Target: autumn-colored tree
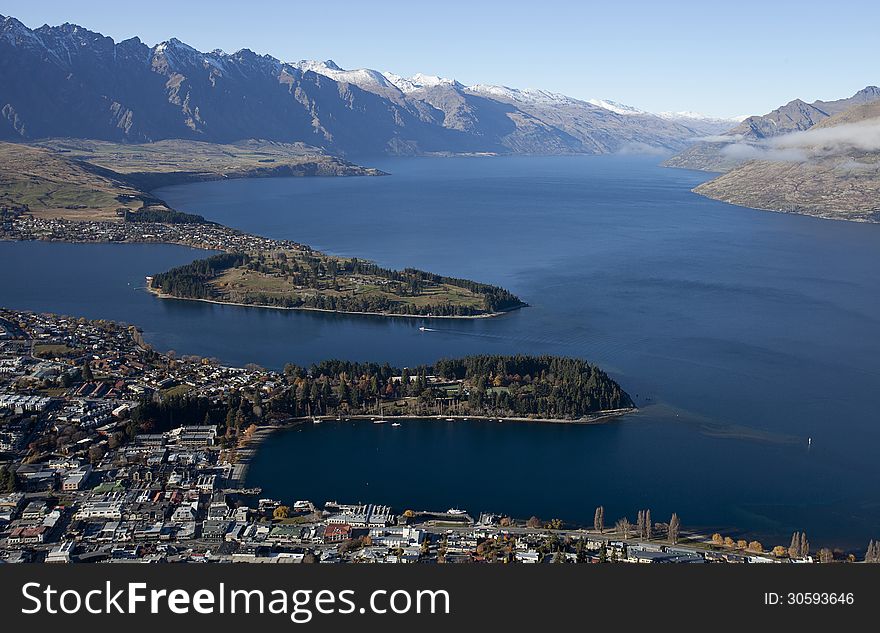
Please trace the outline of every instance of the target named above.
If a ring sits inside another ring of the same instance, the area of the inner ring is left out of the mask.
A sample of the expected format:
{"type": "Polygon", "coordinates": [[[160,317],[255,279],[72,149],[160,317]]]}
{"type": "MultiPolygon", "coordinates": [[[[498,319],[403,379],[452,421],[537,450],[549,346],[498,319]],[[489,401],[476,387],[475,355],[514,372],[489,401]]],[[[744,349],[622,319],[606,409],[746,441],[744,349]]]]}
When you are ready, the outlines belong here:
{"type": "Polygon", "coordinates": [[[762,545],[758,540],[754,540],[749,543],[747,549],[753,552],[758,553],[763,553],[764,550],[762,545]]]}
{"type": "Polygon", "coordinates": [[[669,523],[668,532],[668,538],[671,543],[675,544],[678,542],[680,531],[680,520],[677,514],[673,513],[669,523]]]}
{"type": "Polygon", "coordinates": [[[724,539],[721,535],[720,533],[714,533],[711,538],[712,538],[712,544],[716,546],[720,547],[724,545],[724,539]]]}
{"type": "Polygon", "coordinates": [[[865,563],[880,563],[880,541],[876,542],[874,540],[870,540],[865,557],[865,563]]]}
{"type": "Polygon", "coordinates": [[[783,545],[778,545],[773,548],[772,553],[775,556],[781,558],[785,556],[789,552],[783,545]]]}
{"type": "Polygon", "coordinates": [[[283,520],[288,518],[290,510],[288,506],[281,505],[276,507],[273,513],[273,518],[277,520],[283,520]]]}
{"type": "Polygon", "coordinates": [[[747,541],[743,539],[739,539],[736,543],[736,547],[739,549],[743,549],[743,550],[748,548],[748,543],[747,541]]]}
{"type": "Polygon", "coordinates": [[[733,538],[728,536],[724,538],[724,546],[728,548],[733,548],[736,544],[733,538]]]}

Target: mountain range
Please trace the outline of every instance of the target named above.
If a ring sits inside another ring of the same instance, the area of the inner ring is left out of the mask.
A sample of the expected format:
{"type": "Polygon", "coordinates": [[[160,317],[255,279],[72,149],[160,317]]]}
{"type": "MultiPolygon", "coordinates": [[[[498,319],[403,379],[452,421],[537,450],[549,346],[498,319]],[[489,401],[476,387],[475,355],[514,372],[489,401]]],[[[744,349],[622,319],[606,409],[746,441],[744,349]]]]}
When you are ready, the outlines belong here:
{"type": "Polygon", "coordinates": [[[330,61],[289,63],[245,49],[233,53],[201,52],[174,38],[151,47],[134,37],[120,42],[73,24],[30,29],[14,18],[0,16],[0,140],[23,141],[56,137],[83,138],[138,143],[174,138],[223,143],[254,138],[287,143],[303,143],[340,155],[483,153],[595,154],[625,151],[676,151],[685,148],[697,136],[720,132],[736,122],[683,113],[653,114],[604,100],[585,101],[541,90],[478,84],[467,87],[452,79],[420,74],[408,78],[367,69],[345,70],[330,61]]]}
{"type": "Polygon", "coordinates": [[[868,86],[850,97],[832,101],[819,100],[809,103],[796,99],[764,115],[750,116],[722,134],[704,139],[665,161],[666,166],[718,172],[726,171],[754,157],[747,151],[741,151],[745,147],[796,132],[802,132],[850,108],[880,100],[880,87],[868,86]]]}
{"type": "Polygon", "coordinates": [[[689,148],[663,163],[668,166],[724,172],[719,176],[696,187],[693,191],[708,197],[747,207],[802,214],[825,218],[867,222],[880,222],[880,89],[870,86],[845,99],[809,103],[796,99],[765,115],[750,117],[726,133],[689,148]]]}

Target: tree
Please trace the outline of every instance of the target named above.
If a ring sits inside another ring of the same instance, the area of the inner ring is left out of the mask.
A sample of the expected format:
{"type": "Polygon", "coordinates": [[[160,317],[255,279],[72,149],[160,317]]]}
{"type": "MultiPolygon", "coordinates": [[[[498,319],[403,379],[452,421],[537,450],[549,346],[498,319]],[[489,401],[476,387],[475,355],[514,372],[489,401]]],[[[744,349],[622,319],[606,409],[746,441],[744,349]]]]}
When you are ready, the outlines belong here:
{"type": "Polygon", "coordinates": [[[868,546],[865,557],[865,563],[880,563],[880,541],[876,542],[873,540],[871,540],[868,546]]]}
{"type": "Polygon", "coordinates": [[[668,532],[668,540],[673,544],[677,544],[679,538],[680,530],[680,520],[677,514],[673,513],[669,523],[668,532]]]}
{"type": "Polygon", "coordinates": [[[105,453],[105,450],[102,446],[94,445],[89,448],[88,452],[88,456],[89,460],[93,465],[98,463],[101,460],[105,453]]]}
{"type": "Polygon", "coordinates": [[[799,558],[801,549],[800,534],[796,531],[792,536],[791,543],[788,549],[788,553],[791,558],[799,558]]]}
{"type": "Polygon", "coordinates": [[[94,379],[94,377],[89,363],[87,359],[83,364],[81,371],[81,377],[84,382],[92,382],[94,379]]]}
{"type": "Polygon", "coordinates": [[[526,523],[526,527],[534,529],[539,528],[543,525],[540,520],[537,516],[533,516],[528,519],[526,523]]]}
{"type": "Polygon", "coordinates": [[[615,527],[615,531],[623,534],[623,539],[628,539],[632,528],[632,525],[628,519],[625,517],[617,520],[615,527]]]}
{"type": "Polygon", "coordinates": [[[764,550],[762,544],[758,541],[754,540],[749,543],[747,549],[756,553],[763,553],[764,550]]]}
{"type": "Polygon", "coordinates": [[[604,531],[604,506],[600,506],[596,508],[594,516],[594,530],[600,533],[604,531]]]}
{"type": "Polygon", "coordinates": [[[645,534],[645,515],[643,510],[639,510],[637,513],[637,518],[636,531],[639,538],[643,538],[645,534]]]}
{"type": "Polygon", "coordinates": [[[8,467],[4,466],[0,468],[0,492],[4,493],[13,492],[16,490],[16,482],[15,475],[8,467]]]}
{"type": "Polygon", "coordinates": [[[786,556],[788,551],[783,545],[778,545],[773,548],[772,553],[775,556],[780,558],[786,556]]]}
{"type": "Polygon", "coordinates": [[[289,517],[289,506],[280,505],[274,509],[273,514],[273,518],[277,520],[283,520],[289,517]]]}
{"type": "Polygon", "coordinates": [[[711,538],[712,538],[712,545],[720,547],[724,545],[724,538],[719,534],[721,533],[714,533],[711,538]]]}
{"type": "Polygon", "coordinates": [[[830,549],[826,548],[819,549],[819,559],[820,563],[832,563],[834,559],[833,553],[830,549]]]}
{"type": "Polygon", "coordinates": [[[649,540],[653,537],[653,527],[651,513],[651,509],[645,509],[645,538],[649,540]]]}
{"type": "Polygon", "coordinates": [[[810,548],[806,533],[804,532],[799,533],[795,532],[792,537],[791,544],[788,549],[789,556],[792,558],[804,558],[809,556],[810,548]]]}

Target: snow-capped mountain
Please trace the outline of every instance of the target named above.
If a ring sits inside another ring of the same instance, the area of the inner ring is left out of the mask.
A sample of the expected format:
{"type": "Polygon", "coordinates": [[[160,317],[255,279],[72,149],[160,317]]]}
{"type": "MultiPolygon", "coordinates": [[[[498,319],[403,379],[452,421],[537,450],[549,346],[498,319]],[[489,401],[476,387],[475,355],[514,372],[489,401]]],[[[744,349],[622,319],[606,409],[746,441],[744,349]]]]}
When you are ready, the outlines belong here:
{"type": "Polygon", "coordinates": [[[624,116],[647,115],[649,113],[634,107],[610,100],[593,98],[588,100],[590,104],[624,116]]]}
{"type": "Polygon", "coordinates": [[[337,82],[353,84],[365,89],[373,91],[393,91],[398,87],[386,78],[381,72],[369,69],[343,70],[331,60],[321,62],[317,61],[304,60],[292,65],[304,72],[311,71],[329,78],[337,82]]]}
{"type": "Polygon", "coordinates": [[[15,18],[0,17],[0,139],[17,140],[62,136],[142,142],[167,138],[189,138],[222,143],[252,138],[311,144],[342,155],[483,152],[510,153],[608,153],[630,148],[682,149],[696,135],[690,126],[610,101],[587,102],[547,91],[482,84],[466,86],[452,78],[423,74],[406,77],[369,69],[345,70],[330,60],[289,63],[245,49],[230,54],[216,49],[206,54],[174,38],[151,47],[134,38],[119,42],[76,25],[46,26],[31,30],[15,18]]]}

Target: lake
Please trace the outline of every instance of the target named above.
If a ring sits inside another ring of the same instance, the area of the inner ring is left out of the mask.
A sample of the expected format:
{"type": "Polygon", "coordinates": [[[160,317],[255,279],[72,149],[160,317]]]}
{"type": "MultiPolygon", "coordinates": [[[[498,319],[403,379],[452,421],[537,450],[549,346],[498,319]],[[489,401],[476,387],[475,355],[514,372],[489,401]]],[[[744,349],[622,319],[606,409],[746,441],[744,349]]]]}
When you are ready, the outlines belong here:
{"type": "Polygon", "coordinates": [[[636,400],[641,412],[605,426],[416,422],[399,426],[335,423],[280,433],[262,447],[248,478],[274,497],[391,503],[397,508],[464,508],[591,522],[595,505],[605,504],[609,520],[650,506],[656,521],[678,511],[685,525],[745,529],[772,544],[787,544],[792,530],[806,530],[814,546],[829,544],[860,548],[880,534],[880,490],[876,457],[880,434],[872,399],[880,386],[880,277],[880,226],[837,222],[737,208],[689,193],[707,174],[658,167],[656,158],[621,157],[389,158],[370,163],[393,174],[377,178],[258,179],[189,184],[155,192],[173,206],[253,233],[296,240],[335,254],[367,258],[392,267],[411,266],[506,286],[531,306],[496,319],[437,321],[289,312],[156,299],[143,291],[143,277],[203,254],[187,248],[150,245],[1,244],[0,304],[138,323],[156,348],[217,357],[228,363],[255,362],[271,368],[335,357],[412,365],[469,353],[551,353],[584,357],[607,369],[636,400]]]}

